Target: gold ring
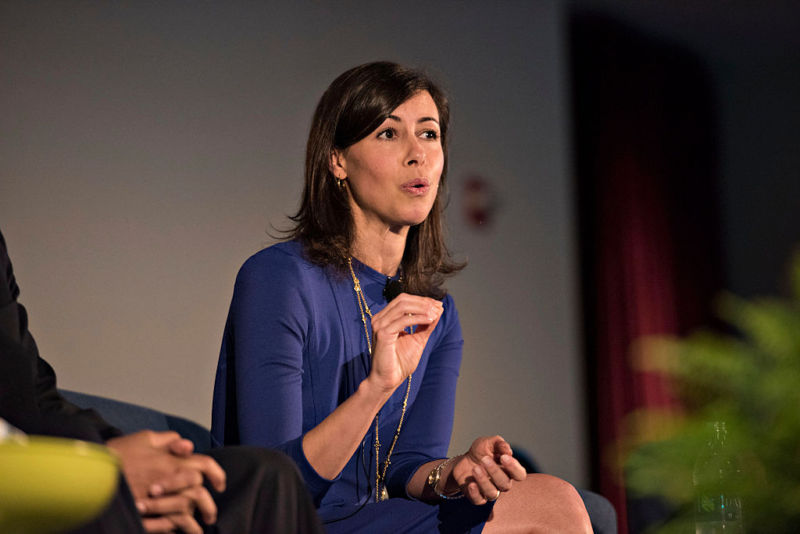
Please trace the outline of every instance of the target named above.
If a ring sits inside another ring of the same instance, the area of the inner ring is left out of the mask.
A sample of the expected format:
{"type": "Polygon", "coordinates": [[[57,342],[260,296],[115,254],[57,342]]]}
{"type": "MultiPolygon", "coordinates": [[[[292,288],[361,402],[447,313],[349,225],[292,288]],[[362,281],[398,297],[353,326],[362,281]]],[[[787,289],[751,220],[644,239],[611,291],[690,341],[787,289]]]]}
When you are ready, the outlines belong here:
{"type": "Polygon", "coordinates": [[[502,492],[498,489],[497,488],[497,493],[495,497],[494,495],[494,498],[488,500],[492,501],[495,501],[500,497],[501,493],[502,492]]]}

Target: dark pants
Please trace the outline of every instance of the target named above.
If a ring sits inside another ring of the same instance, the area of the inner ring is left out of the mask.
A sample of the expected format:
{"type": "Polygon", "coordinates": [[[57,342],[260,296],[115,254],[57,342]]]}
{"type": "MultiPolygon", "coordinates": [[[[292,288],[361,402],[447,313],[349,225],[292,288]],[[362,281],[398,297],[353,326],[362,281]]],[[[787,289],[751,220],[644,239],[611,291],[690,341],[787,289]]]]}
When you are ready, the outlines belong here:
{"type": "MultiPolygon", "coordinates": [[[[220,493],[210,490],[218,507],[218,519],[215,525],[204,527],[207,534],[279,534],[324,533],[313,503],[293,462],[280,452],[252,447],[227,447],[209,452],[225,470],[227,479],[227,491],[220,493]]],[[[130,492],[122,479],[119,490],[109,506],[102,515],[87,525],[72,532],[72,534],[138,534],[144,532],[130,492]]]]}

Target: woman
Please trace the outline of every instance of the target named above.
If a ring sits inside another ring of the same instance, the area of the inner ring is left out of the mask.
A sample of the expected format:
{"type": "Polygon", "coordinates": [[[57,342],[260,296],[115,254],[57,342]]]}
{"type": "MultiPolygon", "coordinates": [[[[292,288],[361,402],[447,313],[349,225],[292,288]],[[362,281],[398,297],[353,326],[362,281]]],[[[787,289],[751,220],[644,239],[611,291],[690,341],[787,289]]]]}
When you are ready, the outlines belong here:
{"type": "Polygon", "coordinates": [[[385,61],[358,66],[340,75],[320,98],[307,144],[305,191],[290,240],[258,252],[239,271],[223,340],[215,387],[212,432],[218,442],[255,444],[282,449],[296,460],[330,532],[512,532],[516,531],[591,532],[588,516],[576,491],[564,481],[544,475],[528,475],[500,436],[478,438],[464,455],[446,458],[451,431],[456,384],[463,342],[455,304],[442,288],[443,279],[461,268],[452,261],[442,239],[442,211],[449,109],[443,92],[423,74],[385,61]]]}

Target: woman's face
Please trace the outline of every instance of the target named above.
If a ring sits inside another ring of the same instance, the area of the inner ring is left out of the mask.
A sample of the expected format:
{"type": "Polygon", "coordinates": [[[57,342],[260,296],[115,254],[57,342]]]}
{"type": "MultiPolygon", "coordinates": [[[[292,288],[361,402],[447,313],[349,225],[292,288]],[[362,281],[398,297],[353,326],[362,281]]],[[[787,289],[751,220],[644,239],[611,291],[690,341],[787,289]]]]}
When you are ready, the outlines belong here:
{"type": "Polygon", "coordinates": [[[395,109],[377,129],[355,144],[333,155],[331,169],[338,180],[347,177],[350,194],[350,204],[357,230],[364,230],[368,227],[387,227],[393,231],[401,231],[424,221],[431,209],[436,198],[444,162],[444,156],[440,136],[439,113],[434,101],[428,92],[424,91],[416,94],[395,109]]]}

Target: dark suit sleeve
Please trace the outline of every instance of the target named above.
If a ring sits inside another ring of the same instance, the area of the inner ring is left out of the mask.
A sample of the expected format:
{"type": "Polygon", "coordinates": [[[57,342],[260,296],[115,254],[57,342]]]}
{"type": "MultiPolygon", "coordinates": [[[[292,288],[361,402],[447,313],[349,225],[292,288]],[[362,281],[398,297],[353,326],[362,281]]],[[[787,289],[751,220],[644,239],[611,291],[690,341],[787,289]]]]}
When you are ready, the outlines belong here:
{"type": "Polygon", "coordinates": [[[0,231],[0,416],[25,432],[73,437],[95,441],[104,441],[122,434],[91,410],[83,410],[68,402],[58,393],[55,373],[51,366],[39,356],[35,342],[28,329],[27,314],[25,308],[17,302],[19,290],[3,236],[0,231]]]}
{"type": "Polygon", "coordinates": [[[39,412],[35,396],[35,365],[29,354],[22,345],[8,334],[6,326],[12,326],[10,318],[12,314],[8,305],[0,307],[0,416],[15,426],[27,432],[32,432],[37,428],[39,417],[39,412]]]}

